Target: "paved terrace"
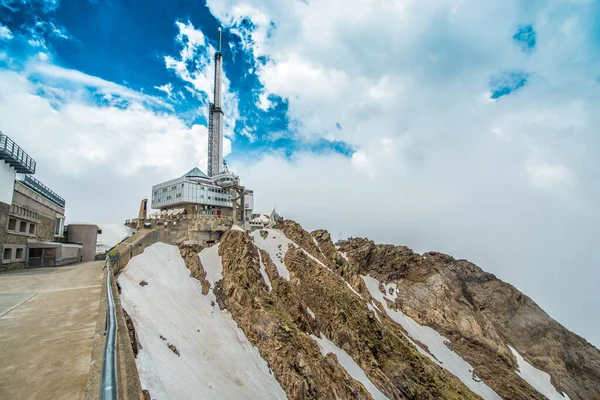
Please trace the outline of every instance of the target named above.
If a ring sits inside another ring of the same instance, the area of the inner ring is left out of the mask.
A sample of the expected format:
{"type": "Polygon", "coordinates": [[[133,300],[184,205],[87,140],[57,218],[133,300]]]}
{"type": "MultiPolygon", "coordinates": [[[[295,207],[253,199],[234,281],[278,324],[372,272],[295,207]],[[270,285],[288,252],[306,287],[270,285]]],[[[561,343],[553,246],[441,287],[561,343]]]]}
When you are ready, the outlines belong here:
{"type": "Polygon", "coordinates": [[[0,399],[83,399],[89,374],[103,281],[103,260],[64,267],[32,269],[0,274],[0,399]]]}

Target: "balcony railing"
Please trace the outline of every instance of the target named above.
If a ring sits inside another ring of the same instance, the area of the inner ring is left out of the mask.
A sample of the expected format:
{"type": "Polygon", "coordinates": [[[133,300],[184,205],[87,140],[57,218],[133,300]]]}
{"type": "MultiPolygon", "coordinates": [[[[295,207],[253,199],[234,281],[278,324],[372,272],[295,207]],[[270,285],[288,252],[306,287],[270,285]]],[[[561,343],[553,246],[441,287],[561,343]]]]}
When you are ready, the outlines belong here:
{"type": "Polygon", "coordinates": [[[29,175],[23,175],[18,178],[20,181],[31,189],[62,208],[65,208],[66,201],[61,197],[53,191],[36,179],[29,175]]]}
{"type": "Polygon", "coordinates": [[[14,168],[16,172],[30,174],[35,174],[36,162],[14,142],[7,136],[0,132],[0,160],[3,160],[14,168]]]}

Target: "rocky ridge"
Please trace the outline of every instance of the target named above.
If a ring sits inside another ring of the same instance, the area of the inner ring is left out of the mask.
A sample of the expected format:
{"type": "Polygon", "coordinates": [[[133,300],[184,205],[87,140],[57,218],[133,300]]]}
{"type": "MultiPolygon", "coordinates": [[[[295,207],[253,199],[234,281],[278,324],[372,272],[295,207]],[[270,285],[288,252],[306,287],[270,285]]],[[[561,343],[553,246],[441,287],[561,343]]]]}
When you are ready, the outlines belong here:
{"type": "Polygon", "coordinates": [[[191,242],[179,246],[181,256],[192,277],[200,282],[202,298],[210,295],[215,312],[227,310],[248,341],[254,345],[290,399],[471,399],[482,398],[528,399],[565,398],[557,391],[562,391],[572,399],[600,399],[600,351],[553,320],[530,299],[513,287],[469,262],[433,252],[420,255],[403,246],[378,245],[367,239],[353,238],[334,244],[328,232],[323,230],[308,232],[294,221],[280,219],[275,228],[250,234],[238,229],[227,231],[216,248],[204,249],[191,242]],[[523,375],[516,372],[521,366],[512,351],[519,354],[534,367],[550,374],[552,391],[543,394],[523,375]],[[444,364],[427,336],[418,337],[404,321],[445,339],[443,347],[469,371],[459,375],[446,358],[444,364]],[[203,265],[203,260],[210,260],[210,265],[203,265]]]}

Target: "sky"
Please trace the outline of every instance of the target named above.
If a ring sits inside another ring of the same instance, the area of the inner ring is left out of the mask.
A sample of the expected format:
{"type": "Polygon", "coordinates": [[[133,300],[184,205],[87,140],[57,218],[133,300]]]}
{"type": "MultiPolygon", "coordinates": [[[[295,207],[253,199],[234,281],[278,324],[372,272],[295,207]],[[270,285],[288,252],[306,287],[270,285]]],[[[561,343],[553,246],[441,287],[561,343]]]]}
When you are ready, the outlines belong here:
{"type": "Polygon", "coordinates": [[[147,1],[87,0],[0,0],[0,129],[25,149],[37,162],[36,177],[67,200],[67,222],[119,222],[137,216],[140,199],[150,197],[152,185],[182,175],[195,166],[207,170],[207,120],[219,26],[223,26],[225,158],[242,183],[255,191],[255,212],[270,212],[272,208],[310,229],[327,228],[335,238],[358,236],[409,247],[419,252],[434,250],[469,260],[522,290],[563,325],[600,347],[599,289],[600,275],[600,49],[600,3],[592,0],[547,1],[411,0],[211,0],[147,1]]]}

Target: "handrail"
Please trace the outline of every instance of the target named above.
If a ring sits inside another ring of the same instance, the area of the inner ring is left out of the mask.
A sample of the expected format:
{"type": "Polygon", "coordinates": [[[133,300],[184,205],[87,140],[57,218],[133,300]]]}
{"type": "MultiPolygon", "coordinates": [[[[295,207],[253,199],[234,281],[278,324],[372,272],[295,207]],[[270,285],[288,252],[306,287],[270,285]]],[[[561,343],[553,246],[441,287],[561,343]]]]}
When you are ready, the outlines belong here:
{"type": "Polygon", "coordinates": [[[17,178],[22,182],[31,189],[35,191],[46,198],[62,208],[64,208],[66,203],[64,199],[41,182],[35,178],[29,175],[23,175],[17,178]]]}
{"type": "Polygon", "coordinates": [[[103,400],[117,400],[116,365],[116,318],[114,298],[112,293],[111,280],[110,260],[108,257],[104,265],[107,271],[106,283],[107,297],[107,313],[106,340],[102,371],[102,377],[100,398],[103,400]]]}
{"type": "Polygon", "coordinates": [[[31,174],[35,173],[36,166],[36,162],[11,139],[0,131],[0,159],[5,159],[2,157],[8,157],[10,163],[18,172],[31,174]]]}

